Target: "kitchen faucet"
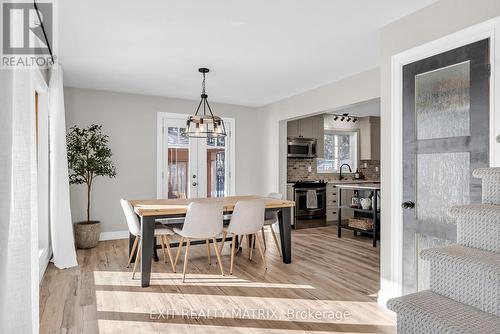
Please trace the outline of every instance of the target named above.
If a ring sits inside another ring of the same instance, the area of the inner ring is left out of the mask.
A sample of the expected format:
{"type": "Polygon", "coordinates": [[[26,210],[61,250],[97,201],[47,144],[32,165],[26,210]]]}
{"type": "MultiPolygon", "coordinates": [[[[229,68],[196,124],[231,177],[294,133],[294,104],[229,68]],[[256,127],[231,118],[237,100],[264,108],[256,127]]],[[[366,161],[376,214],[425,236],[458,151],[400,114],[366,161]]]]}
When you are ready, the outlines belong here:
{"type": "Polygon", "coordinates": [[[349,170],[350,173],[352,173],[352,170],[349,164],[346,163],[342,164],[339,168],[339,180],[342,180],[342,168],[345,166],[347,166],[349,170]]]}

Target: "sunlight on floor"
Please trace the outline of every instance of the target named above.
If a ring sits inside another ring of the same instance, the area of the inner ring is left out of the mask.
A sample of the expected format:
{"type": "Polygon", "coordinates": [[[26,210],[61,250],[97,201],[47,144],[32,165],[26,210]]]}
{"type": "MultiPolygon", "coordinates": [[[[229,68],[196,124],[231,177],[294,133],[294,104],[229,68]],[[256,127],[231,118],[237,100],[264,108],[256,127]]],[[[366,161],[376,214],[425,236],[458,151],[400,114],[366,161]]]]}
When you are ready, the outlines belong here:
{"type": "Polygon", "coordinates": [[[215,333],[218,334],[222,333],[241,334],[279,334],[283,333],[292,334],[306,333],[323,334],[333,334],[337,333],[348,334],[358,334],[381,333],[381,330],[362,331],[347,331],[342,327],[337,331],[332,328],[332,330],[320,331],[309,329],[307,331],[298,329],[287,329],[237,327],[231,326],[204,325],[202,329],[198,324],[155,323],[148,322],[132,321],[98,320],[99,332],[103,334],[126,333],[156,334],[161,333],[176,333],[192,333],[197,332],[205,334],[215,333]]]}
{"type": "MultiPolygon", "coordinates": [[[[186,282],[182,284],[182,274],[178,273],[152,273],[151,278],[151,286],[181,285],[186,286],[209,286],[232,287],[265,288],[300,289],[314,289],[312,285],[297,284],[293,284],[253,282],[233,275],[227,275],[193,274],[189,273],[186,278],[186,282]]],[[[94,271],[94,279],[95,285],[131,286],[140,287],[140,274],[137,275],[135,280],[131,279],[131,272],[101,271],[94,271]]]]}
{"type": "Polygon", "coordinates": [[[384,325],[389,326],[393,324],[394,319],[386,313],[381,312],[381,307],[374,302],[360,302],[304,299],[235,296],[196,294],[185,290],[180,293],[139,292],[119,291],[96,291],[97,312],[112,312],[141,314],[148,318],[152,315],[165,315],[187,317],[202,315],[202,318],[232,319],[236,318],[247,319],[290,321],[338,323],[349,324],[384,325]],[[378,310],[380,317],[372,317],[378,310]]]}

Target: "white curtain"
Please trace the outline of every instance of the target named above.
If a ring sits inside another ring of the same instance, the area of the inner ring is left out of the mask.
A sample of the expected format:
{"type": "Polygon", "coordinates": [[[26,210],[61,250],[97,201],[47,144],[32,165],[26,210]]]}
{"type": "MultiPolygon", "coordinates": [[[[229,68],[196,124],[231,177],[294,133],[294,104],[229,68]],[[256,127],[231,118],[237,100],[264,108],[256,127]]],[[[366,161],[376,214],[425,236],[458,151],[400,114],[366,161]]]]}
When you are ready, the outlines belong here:
{"type": "Polygon", "coordinates": [[[0,333],[38,333],[38,277],[39,273],[38,254],[38,222],[36,149],[34,96],[30,71],[0,70],[0,211],[1,215],[0,224],[0,333]]]}
{"type": "Polygon", "coordinates": [[[57,268],[61,269],[76,266],[77,264],[70,205],[70,198],[68,168],[66,145],[66,132],[63,81],[63,72],[60,65],[55,64],[51,71],[49,86],[49,116],[50,178],[50,219],[51,241],[53,256],[52,260],[57,268]]]}

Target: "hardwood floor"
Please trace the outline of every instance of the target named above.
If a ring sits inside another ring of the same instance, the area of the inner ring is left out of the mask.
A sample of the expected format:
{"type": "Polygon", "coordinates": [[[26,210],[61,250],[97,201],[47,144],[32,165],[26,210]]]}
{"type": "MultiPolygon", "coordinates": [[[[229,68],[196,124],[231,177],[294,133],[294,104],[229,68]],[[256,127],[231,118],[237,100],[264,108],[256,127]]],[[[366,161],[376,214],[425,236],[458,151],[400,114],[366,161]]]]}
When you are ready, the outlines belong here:
{"type": "Polygon", "coordinates": [[[246,246],[235,257],[233,276],[229,274],[229,242],[224,248],[222,260],[226,274],[222,278],[212,250],[212,263],[209,267],[205,245],[192,246],[186,283],[182,283],[182,263],[178,264],[177,273],[173,273],[170,264],[165,264],[160,251],[160,262],[153,262],[152,284],[149,288],[140,288],[140,279],[131,280],[132,268],[124,268],[127,262],[128,240],[102,241],[97,248],[90,250],[78,250],[79,267],[60,271],[50,264],[43,279],[40,294],[40,333],[395,333],[395,316],[376,304],[376,294],[379,288],[379,248],[373,248],[369,238],[353,238],[349,232],[341,239],[337,239],[335,226],[292,231],[292,264],[287,265],[282,262],[270,234],[266,235],[268,270],[265,271],[260,257],[255,255],[250,263],[246,246]]]}

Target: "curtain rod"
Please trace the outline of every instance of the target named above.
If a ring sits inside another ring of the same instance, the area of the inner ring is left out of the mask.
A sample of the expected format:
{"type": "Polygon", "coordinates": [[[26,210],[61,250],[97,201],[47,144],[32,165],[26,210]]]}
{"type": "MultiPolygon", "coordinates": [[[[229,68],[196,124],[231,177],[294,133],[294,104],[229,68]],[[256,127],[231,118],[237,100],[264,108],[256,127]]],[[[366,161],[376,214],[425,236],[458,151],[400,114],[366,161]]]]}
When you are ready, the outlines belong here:
{"type": "Polygon", "coordinates": [[[53,66],[55,64],[54,57],[52,51],[51,46],[46,33],[45,28],[42,21],[39,10],[37,5],[36,0],[33,1],[33,2],[35,10],[37,14],[41,27],[43,33],[47,46],[49,52],[51,57],[52,62],[53,66]]]}

